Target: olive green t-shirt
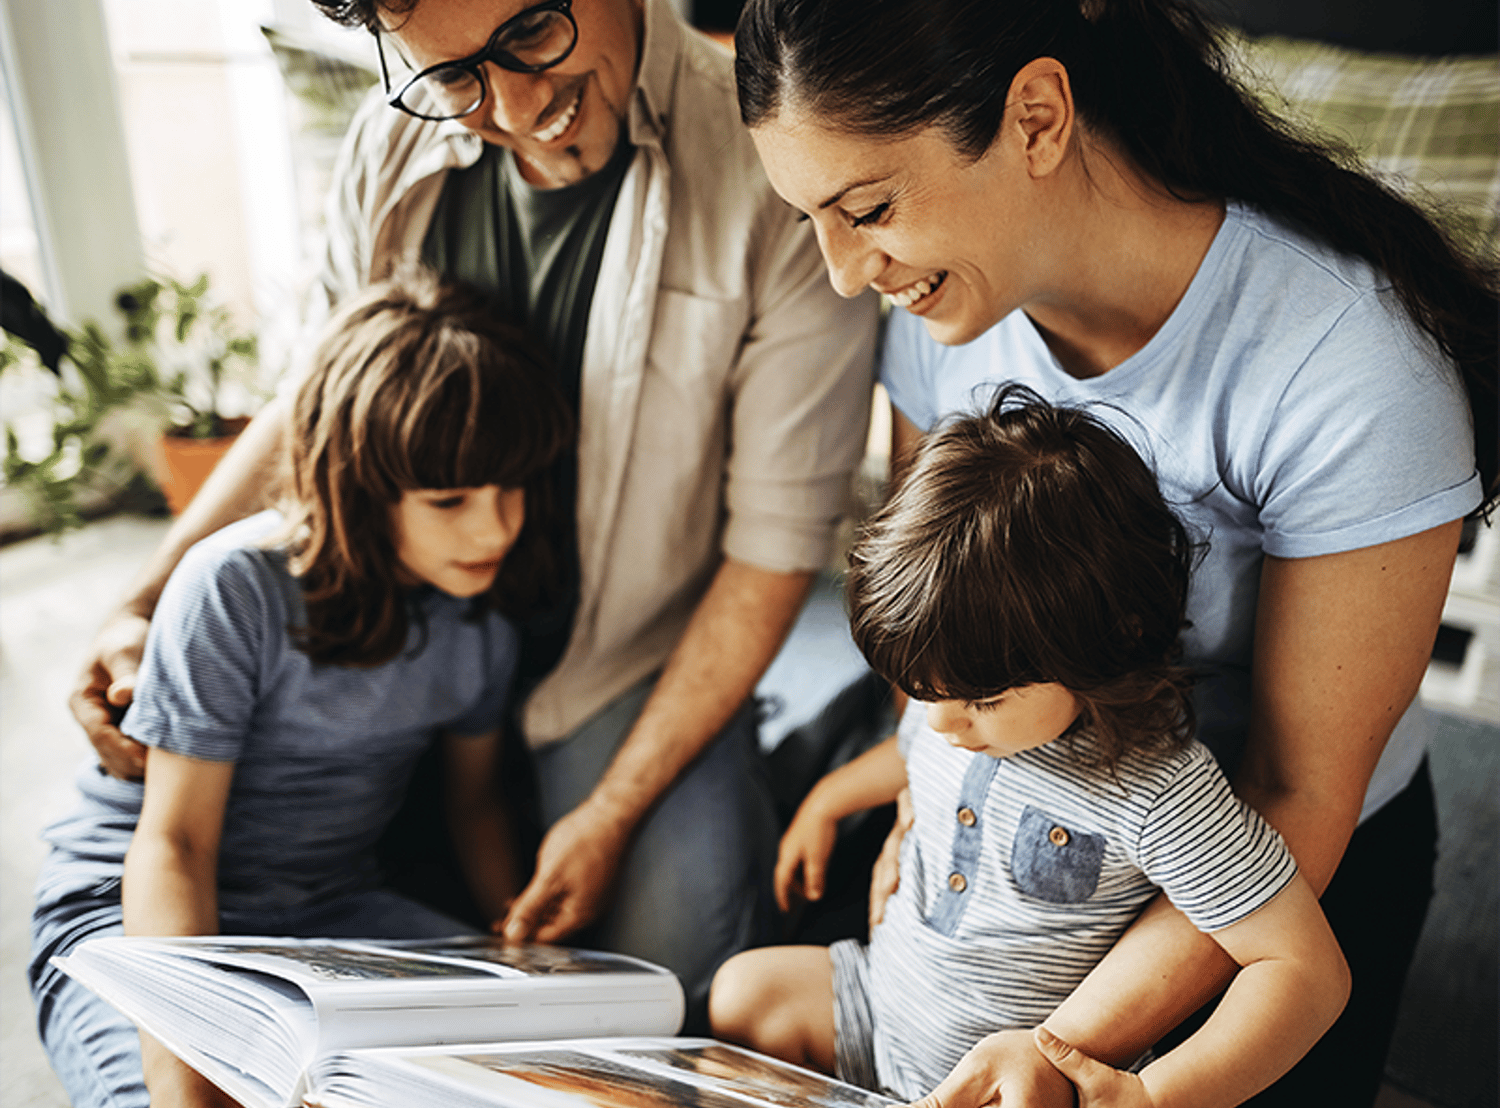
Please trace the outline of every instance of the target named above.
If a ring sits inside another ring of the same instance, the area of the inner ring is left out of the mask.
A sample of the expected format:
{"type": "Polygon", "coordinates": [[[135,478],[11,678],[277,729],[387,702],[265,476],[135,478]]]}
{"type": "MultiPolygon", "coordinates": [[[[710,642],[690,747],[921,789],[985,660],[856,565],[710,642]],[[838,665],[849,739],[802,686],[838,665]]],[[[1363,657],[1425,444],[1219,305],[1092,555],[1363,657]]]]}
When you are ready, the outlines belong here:
{"type": "MultiPolygon", "coordinates": [[[[620,187],[634,151],[623,134],[608,165],[575,185],[543,190],[524,181],[510,151],[488,144],[476,164],[448,174],[424,242],[423,260],[447,277],[464,280],[493,294],[510,320],[526,328],[549,354],[557,386],[578,415],[583,345],[607,232],[620,187]]],[[[525,621],[519,676],[523,695],[553,667],[565,648],[577,603],[579,580],[576,527],[577,451],[569,451],[559,460],[554,476],[567,532],[552,537],[564,568],[564,590],[558,605],[525,621]]]]}

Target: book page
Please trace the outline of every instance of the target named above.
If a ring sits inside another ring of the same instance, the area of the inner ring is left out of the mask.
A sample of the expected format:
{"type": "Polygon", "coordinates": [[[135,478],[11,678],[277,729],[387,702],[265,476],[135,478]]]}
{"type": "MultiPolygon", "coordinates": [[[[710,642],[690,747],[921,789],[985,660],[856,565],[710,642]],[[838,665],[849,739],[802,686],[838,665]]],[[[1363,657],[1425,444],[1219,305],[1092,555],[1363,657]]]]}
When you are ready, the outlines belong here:
{"type": "Polygon", "coordinates": [[[450,1108],[889,1108],[896,1101],[738,1047],[707,1040],[654,1038],[578,1040],[553,1043],[505,1043],[415,1051],[352,1051],[323,1061],[311,1071],[308,1104],[326,1108],[379,1104],[399,1090],[401,1102],[441,1103],[450,1108]]]}

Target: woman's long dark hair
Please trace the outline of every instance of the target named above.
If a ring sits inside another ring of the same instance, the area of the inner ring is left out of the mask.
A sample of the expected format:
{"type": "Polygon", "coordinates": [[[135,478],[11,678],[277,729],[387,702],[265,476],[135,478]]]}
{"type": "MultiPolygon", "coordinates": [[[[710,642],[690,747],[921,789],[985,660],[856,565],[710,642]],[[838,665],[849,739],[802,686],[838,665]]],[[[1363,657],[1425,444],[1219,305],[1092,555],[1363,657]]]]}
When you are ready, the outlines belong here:
{"type": "Polygon", "coordinates": [[[288,438],[289,494],[285,502],[290,567],[303,586],[308,626],[294,629],[294,641],[318,663],[373,666],[394,658],[407,642],[408,623],[405,591],[397,581],[397,559],[390,523],[391,509],[407,490],[469,488],[491,485],[526,489],[525,523],[485,600],[506,615],[519,616],[547,603],[560,585],[560,569],[551,541],[561,509],[552,481],[552,463],[572,441],[574,420],[525,334],[504,321],[488,299],[468,286],[441,282],[429,271],[411,269],[364,292],[331,320],[296,399],[288,438]]]}
{"type": "Polygon", "coordinates": [[[984,701],[1017,686],[1056,682],[1070,690],[1082,706],[1076,729],[1091,735],[1098,759],[1111,768],[1131,748],[1175,745],[1192,733],[1191,673],[1178,663],[1194,549],[1181,522],[1164,501],[1151,469],[1125,440],[1086,410],[1051,405],[1020,385],[1000,390],[986,414],[956,421],[927,436],[899,489],[866,527],[851,552],[847,586],[852,636],[874,671],[918,700],[984,701]]]}
{"type": "Polygon", "coordinates": [[[1022,66],[1039,57],[1054,57],[1067,68],[1079,118],[1180,199],[1235,199],[1306,229],[1336,250],[1365,259],[1388,275],[1404,308],[1460,369],[1473,413],[1477,459],[1487,513],[1500,491],[1500,396],[1497,392],[1497,361],[1500,357],[1500,309],[1494,260],[1473,258],[1459,248],[1416,206],[1362,170],[1350,152],[1303,133],[1266,109],[1232,77],[1219,31],[1187,0],[748,0],[736,33],[736,70],[742,119],[753,127],[777,115],[784,102],[799,104],[830,125],[859,134],[899,137],[933,125],[944,128],[957,150],[977,160],[999,132],[1011,81],[1022,66]]]}

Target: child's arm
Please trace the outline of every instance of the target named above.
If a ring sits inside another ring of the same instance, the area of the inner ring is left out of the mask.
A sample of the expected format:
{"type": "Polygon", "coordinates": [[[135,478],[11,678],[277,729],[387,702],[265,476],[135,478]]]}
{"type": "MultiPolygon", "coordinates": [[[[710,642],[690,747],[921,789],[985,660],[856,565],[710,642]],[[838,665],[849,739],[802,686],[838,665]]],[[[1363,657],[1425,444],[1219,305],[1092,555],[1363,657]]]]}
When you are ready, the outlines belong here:
{"type": "Polygon", "coordinates": [[[498,795],[498,775],[502,735],[498,729],[478,736],[444,736],[445,784],[445,807],[450,834],[471,894],[494,930],[498,931],[519,888],[513,829],[498,795]]]}
{"type": "MultiPolygon", "coordinates": [[[[142,811],[125,860],[122,893],[125,933],[140,935],[190,935],[218,933],[216,879],[219,839],[235,763],[203,761],[148,747],[146,763],[146,781],[142,811]]],[[[232,1106],[232,1101],[144,1032],[141,1036],[143,1074],[154,1106],[232,1106]]]]}
{"type": "Polygon", "coordinates": [[[826,865],[835,841],[838,822],[848,815],[894,801],[907,782],[904,760],[898,749],[895,734],[818,781],[801,803],[781,841],[774,876],[775,896],[782,911],[789,910],[793,896],[817,901],[823,895],[826,865]]]}
{"type": "Polygon", "coordinates": [[[219,840],[235,763],[205,761],[150,747],[147,757],[147,772],[142,811],[125,860],[122,895],[126,934],[189,935],[218,933],[216,880],[219,840]]]}
{"type": "Polygon", "coordinates": [[[1080,1108],[1176,1108],[1189,1105],[1200,1108],[1237,1105],[1265,1088],[1289,1070],[1331,1026],[1347,1002],[1350,985],[1349,969],[1309,884],[1299,873],[1274,899],[1241,921],[1210,934],[1241,967],[1205,1025],[1178,1047],[1145,1067],[1138,1077],[1114,1070],[1079,1054],[1057,1038],[1038,1033],[1037,1046],[1080,1088],[1080,1108]]]}

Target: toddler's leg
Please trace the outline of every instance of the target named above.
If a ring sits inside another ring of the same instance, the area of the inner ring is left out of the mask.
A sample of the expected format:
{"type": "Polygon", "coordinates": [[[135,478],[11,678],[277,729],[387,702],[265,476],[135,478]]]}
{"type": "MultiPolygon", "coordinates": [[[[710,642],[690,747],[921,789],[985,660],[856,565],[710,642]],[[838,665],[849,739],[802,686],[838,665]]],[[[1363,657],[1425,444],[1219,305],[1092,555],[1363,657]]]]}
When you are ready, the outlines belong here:
{"type": "Polygon", "coordinates": [[[835,1072],[835,1048],[833,972],[828,950],[820,946],[779,946],[748,950],[728,960],[715,975],[709,999],[709,1017],[714,1035],[796,1064],[808,1066],[830,1074],[835,1072]]]}

